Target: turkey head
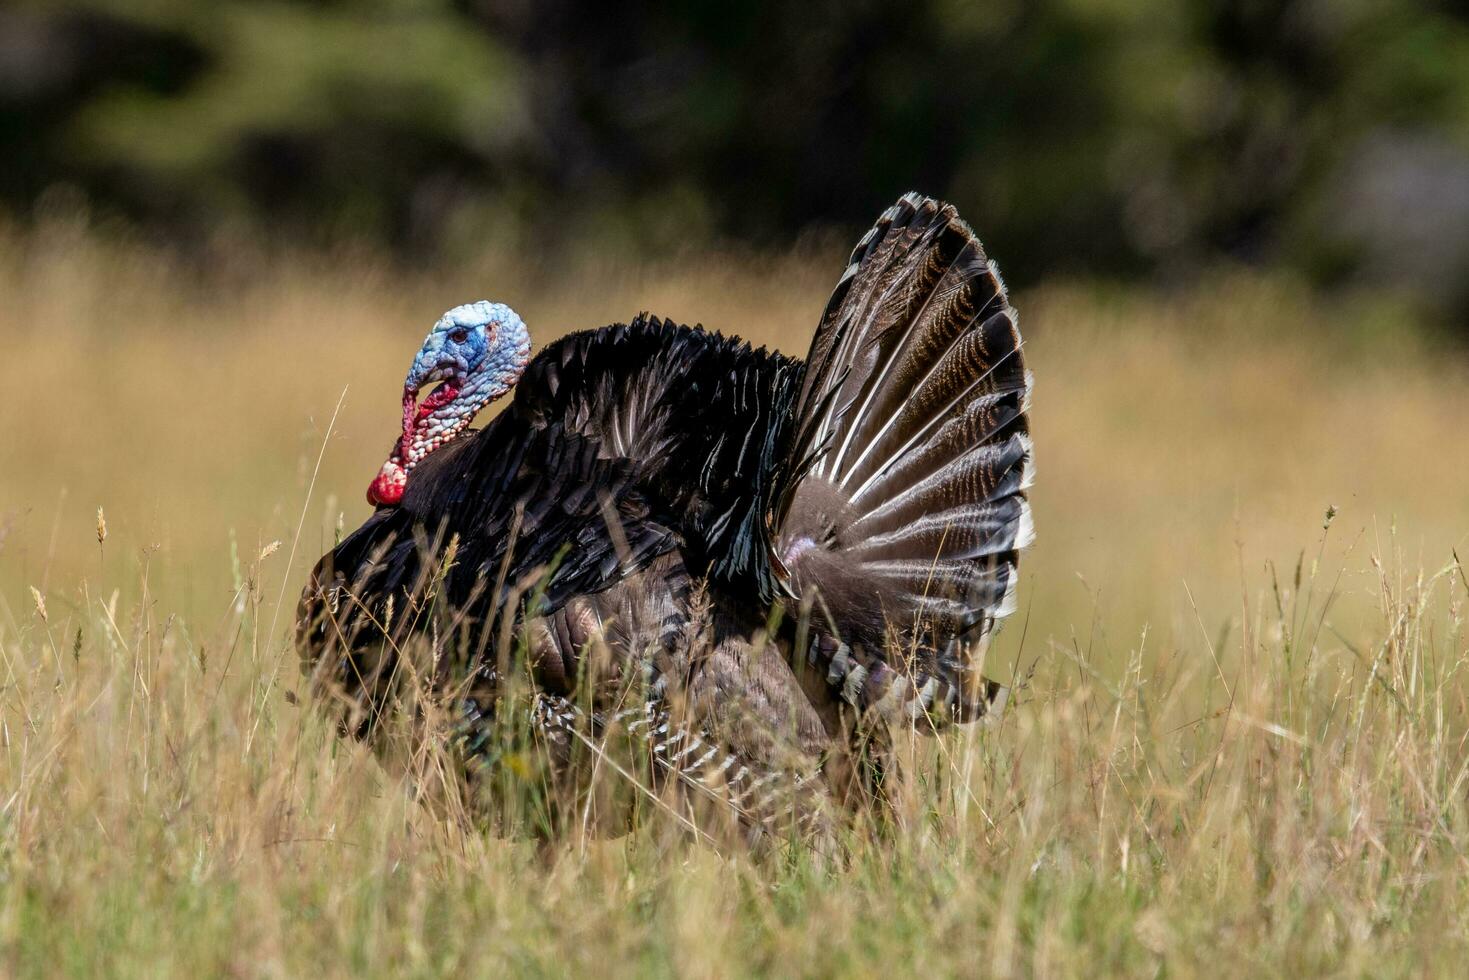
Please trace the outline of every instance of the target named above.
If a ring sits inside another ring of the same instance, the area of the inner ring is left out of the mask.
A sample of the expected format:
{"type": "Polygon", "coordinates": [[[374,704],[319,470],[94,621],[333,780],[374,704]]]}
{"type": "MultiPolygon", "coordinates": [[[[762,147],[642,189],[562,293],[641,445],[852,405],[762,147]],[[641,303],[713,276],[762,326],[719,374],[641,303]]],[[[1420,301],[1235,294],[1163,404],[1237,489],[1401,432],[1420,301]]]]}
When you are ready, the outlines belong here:
{"type": "Polygon", "coordinates": [[[459,435],[483,407],[510,391],[522,375],[529,360],[530,344],[527,330],[519,315],[503,304],[481,301],[449,309],[434,325],[414,359],[403,386],[402,434],[367,493],[368,502],[378,506],[395,506],[400,502],[413,468],[427,456],[459,435]],[[420,403],[417,398],[424,387],[438,384],[420,403]]]}

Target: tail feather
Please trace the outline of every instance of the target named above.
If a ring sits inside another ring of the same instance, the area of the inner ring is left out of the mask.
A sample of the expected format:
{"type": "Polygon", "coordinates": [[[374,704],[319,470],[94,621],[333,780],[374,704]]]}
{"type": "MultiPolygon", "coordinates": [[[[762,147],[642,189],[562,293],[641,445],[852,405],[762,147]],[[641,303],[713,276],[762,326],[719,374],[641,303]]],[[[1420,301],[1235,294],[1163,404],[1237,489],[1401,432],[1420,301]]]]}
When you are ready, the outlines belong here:
{"type": "Polygon", "coordinates": [[[1020,550],[1030,544],[1034,534],[1029,503],[1017,495],[1002,498],[996,505],[924,514],[893,530],[866,536],[851,552],[863,561],[892,560],[915,554],[941,554],[956,560],[974,560],[1020,550]]]}
{"type": "Polygon", "coordinates": [[[1027,414],[1030,386],[1014,312],[994,264],[951,206],[909,194],[887,211],[859,243],[828,305],[813,343],[796,410],[795,479],[773,517],[774,546],[797,596],[820,603],[846,632],[841,660],[828,666],[828,680],[846,692],[863,691],[864,702],[892,701],[899,677],[908,695],[967,719],[980,715],[995,688],[974,681],[976,651],[996,621],[1013,609],[1018,553],[1034,535],[1026,493],[1031,473],[1027,414]],[[895,636],[914,655],[881,671],[895,636]],[[861,670],[861,683],[851,683],[851,670],[861,670]]]}
{"type": "Polygon", "coordinates": [[[963,361],[983,357],[983,331],[994,317],[1004,315],[1002,294],[994,293],[977,309],[973,278],[988,268],[976,241],[964,242],[954,262],[944,267],[938,281],[929,287],[928,278],[948,242],[935,243],[923,266],[911,271],[912,280],[900,291],[906,302],[889,312],[897,322],[908,321],[905,329],[891,328],[871,338],[870,344],[887,350],[880,370],[865,378],[853,373],[847,385],[862,392],[854,409],[844,421],[847,431],[841,451],[832,455],[831,469],[848,479],[865,477],[863,461],[893,445],[890,437],[923,412],[930,418],[952,405],[954,379],[971,377],[963,361]],[[969,329],[970,325],[982,319],[986,326],[979,331],[969,329]],[[865,446],[865,453],[853,455],[852,445],[865,446]]]}
{"type": "Polygon", "coordinates": [[[976,443],[989,440],[1022,415],[1017,409],[1027,385],[1017,333],[1009,311],[1003,311],[958,338],[938,356],[916,388],[905,385],[894,395],[902,398],[890,416],[868,427],[866,447],[840,475],[841,485],[865,493],[910,451],[921,447],[947,420],[972,414],[969,410],[990,406],[990,414],[979,410],[976,429],[969,434],[976,443]]]}
{"type": "MultiPolygon", "coordinates": [[[[871,536],[902,531],[920,520],[940,521],[958,530],[983,518],[1000,514],[1016,515],[1005,507],[1020,503],[1019,487],[1024,477],[1024,464],[1028,457],[1022,440],[1013,438],[998,445],[977,445],[948,464],[911,483],[898,484],[889,494],[869,493],[864,503],[872,503],[871,509],[858,511],[851,527],[851,550],[860,553],[871,536]]],[[[952,537],[943,542],[946,555],[957,543],[952,537]]]]}
{"type": "Polygon", "coordinates": [[[1011,392],[997,392],[992,394],[976,396],[961,412],[951,414],[923,440],[909,447],[874,478],[870,477],[852,489],[853,502],[867,506],[868,499],[880,499],[883,491],[894,486],[914,485],[937,472],[953,465],[957,459],[979,447],[994,448],[1007,454],[1004,460],[995,460],[998,470],[1021,469],[1028,478],[1031,468],[1027,465],[1030,449],[1029,437],[1022,423],[1025,407],[1017,403],[1011,392]]]}
{"type": "Polygon", "coordinates": [[[848,265],[829,300],[807,359],[808,368],[798,403],[799,433],[796,452],[823,457],[817,461],[818,472],[829,473],[837,461],[824,455],[843,418],[851,411],[855,397],[854,387],[874,375],[880,351],[871,342],[874,336],[862,326],[896,321],[904,310],[890,308],[911,303],[912,290],[898,290],[914,275],[914,260],[915,245],[920,256],[940,229],[931,222],[937,204],[909,194],[885,212],[854,248],[848,265]]]}

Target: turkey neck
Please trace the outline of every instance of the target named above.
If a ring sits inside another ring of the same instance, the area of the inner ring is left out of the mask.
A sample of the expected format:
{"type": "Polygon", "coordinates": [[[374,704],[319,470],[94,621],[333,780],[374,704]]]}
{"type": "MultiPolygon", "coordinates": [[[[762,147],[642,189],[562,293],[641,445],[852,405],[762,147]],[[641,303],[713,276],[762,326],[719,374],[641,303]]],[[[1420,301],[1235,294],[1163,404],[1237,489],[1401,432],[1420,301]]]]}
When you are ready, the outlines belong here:
{"type": "Polygon", "coordinates": [[[461,434],[477,414],[492,400],[488,375],[472,375],[462,383],[452,379],[441,383],[420,403],[416,403],[417,392],[405,389],[403,400],[403,433],[399,452],[404,470],[409,472],[428,455],[461,434]]]}

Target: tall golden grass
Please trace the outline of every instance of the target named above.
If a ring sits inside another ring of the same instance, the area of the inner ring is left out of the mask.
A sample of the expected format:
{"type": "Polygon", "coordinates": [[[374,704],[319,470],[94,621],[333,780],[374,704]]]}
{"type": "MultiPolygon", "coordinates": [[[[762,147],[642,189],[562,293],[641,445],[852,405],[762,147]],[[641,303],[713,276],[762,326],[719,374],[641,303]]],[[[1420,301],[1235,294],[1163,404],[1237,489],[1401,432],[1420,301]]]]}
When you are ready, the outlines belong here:
{"type": "Polygon", "coordinates": [[[1227,275],[1170,297],[1059,283],[1016,296],[1035,374],[1036,546],[1024,559],[1020,611],[995,642],[990,673],[1026,682],[1000,726],[904,744],[914,758],[890,828],[853,837],[839,862],[795,849],[743,854],[696,844],[655,810],[626,838],[534,844],[491,837],[421,801],[425,769],[388,770],[311,711],[288,639],[293,607],[307,564],[368,512],[361,495],[392,441],[401,376],[423,332],[444,307],[482,297],[513,304],[539,341],[648,310],[801,352],[843,256],[836,247],[780,256],[693,256],[661,266],[619,259],[532,266],[502,254],[472,266],[407,272],[362,254],[286,255],[219,247],[192,262],[58,220],[33,233],[0,232],[0,916],[0,963],[8,974],[679,974],[1167,974],[1456,972],[1469,948],[1465,613],[1469,394],[1464,358],[1423,339],[1389,307],[1324,301],[1277,281],[1227,275]]]}

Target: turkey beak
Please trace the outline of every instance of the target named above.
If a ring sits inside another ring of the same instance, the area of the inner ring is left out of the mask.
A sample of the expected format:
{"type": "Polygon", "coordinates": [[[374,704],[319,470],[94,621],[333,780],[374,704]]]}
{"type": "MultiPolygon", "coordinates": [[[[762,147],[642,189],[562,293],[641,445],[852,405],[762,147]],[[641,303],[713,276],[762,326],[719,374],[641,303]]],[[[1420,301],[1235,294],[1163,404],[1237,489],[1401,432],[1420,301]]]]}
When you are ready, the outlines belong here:
{"type": "Polygon", "coordinates": [[[424,388],[432,383],[450,378],[457,374],[457,365],[446,356],[446,352],[433,343],[427,345],[416,355],[404,382],[404,391],[405,401],[410,397],[416,398],[418,393],[424,388]]]}
{"type": "Polygon", "coordinates": [[[419,392],[432,380],[433,375],[437,374],[439,369],[421,370],[417,360],[404,382],[403,391],[403,398],[405,407],[416,403],[419,392]]]}

